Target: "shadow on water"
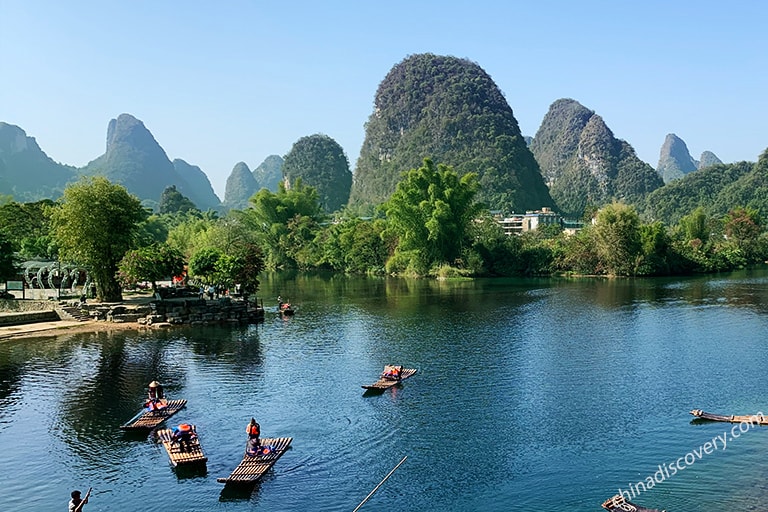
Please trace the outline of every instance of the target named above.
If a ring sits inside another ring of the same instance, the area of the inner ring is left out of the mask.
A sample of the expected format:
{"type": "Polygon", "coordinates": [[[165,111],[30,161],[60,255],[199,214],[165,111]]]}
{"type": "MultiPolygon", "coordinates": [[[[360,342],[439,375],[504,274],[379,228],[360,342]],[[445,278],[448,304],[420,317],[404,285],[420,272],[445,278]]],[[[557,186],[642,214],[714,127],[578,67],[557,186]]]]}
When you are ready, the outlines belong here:
{"type": "Polygon", "coordinates": [[[219,501],[224,502],[248,501],[260,486],[260,482],[256,482],[254,483],[239,483],[235,484],[231,483],[226,483],[220,494],[219,501]]]}
{"type": "Polygon", "coordinates": [[[363,392],[363,397],[368,397],[381,396],[387,391],[395,389],[403,389],[403,383],[398,383],[388,388],[374,389],[365,389],[364,394],[363,392]]]}
{"type": "Polygon", "coordinates": [[[134,441],[147,441],[150,437],[154,437],[154,431],[145,429],[134,429],[132,430],[120,430],[123,434],[123,439],[129,442],[134,441]]]}
{"type": "Polygon", "coordinates": [[[181,465],[173,468],[173,470],[179,480],[199,478],[207,476],[207,464],[203,462],[204,463],[181,465]]]}

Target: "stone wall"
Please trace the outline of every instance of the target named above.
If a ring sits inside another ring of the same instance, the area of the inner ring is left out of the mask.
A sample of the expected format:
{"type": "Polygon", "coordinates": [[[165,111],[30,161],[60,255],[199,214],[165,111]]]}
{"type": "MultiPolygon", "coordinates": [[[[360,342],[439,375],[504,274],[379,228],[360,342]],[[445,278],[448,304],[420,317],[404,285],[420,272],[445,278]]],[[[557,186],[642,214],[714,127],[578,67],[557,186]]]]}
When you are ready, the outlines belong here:
{"type": "Polygon", "coordinates": [[[0,299],[0,312],[20,312],[43,311],[53,311],[57,305],[57,301],[47,300],[12,300],[0,299]]]}
{"type": "Polygon", "coordinates": [[[0,300],[0,325],[9,325],[60,320],[59,316],[54,309],[58,306],[69,315],[73,314],[83,318],[118,323],[135,322],[143,325],[164,324],[178,324],[201,325],[221,323],[254,323],[264,320],[264,310],[250,305],[247,312],[245,302],[226,297],[216,300],[209,300],[193,298],[187,299],[155,300],[147,304],[108,304],[93,302],[82,304],[77,301],[64,301],[0,300]]]}
{"type": "Polygon", "coordinates": [[[57,321],[60,319],[56,312],[52,310],[46,311],[32,311],[12,313],[4,313],[0,314],[0,326],[22,325],[25,324],[42,322],[57,321]]]}
{"type": "Polygon", "coordinates": [[[194,299],[178,299],[153,301],[146,305],[113,305],[87,304],[82,308],[88,311],[88,315],[95,319],[118,323],[135,322],[143,325],[174,324],[203,325],[221,323],[251,323],[264,320],[264,311],[251,305],[246,314],[246,304],[241,301],[234,301],[229,298],[223,298],[216,300],[194,299]]]}

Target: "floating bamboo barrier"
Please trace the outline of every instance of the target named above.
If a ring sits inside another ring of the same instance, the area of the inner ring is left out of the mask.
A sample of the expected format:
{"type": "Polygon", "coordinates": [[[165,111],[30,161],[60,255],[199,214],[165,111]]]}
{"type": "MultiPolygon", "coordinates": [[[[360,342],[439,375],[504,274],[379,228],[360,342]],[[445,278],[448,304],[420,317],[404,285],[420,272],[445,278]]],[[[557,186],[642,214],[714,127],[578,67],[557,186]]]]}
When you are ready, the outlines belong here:
{"type": "Polygon", "coordinates": [[[753,415],[729,415],[731,416],[713,414],[705,412],[699,409],[690,410],[690,414],[704,420],[734,423],[749,423],[755,425],[768,425],[768,418],[761,413],[757,413],[753,415]]]}
{"type": "Polygon", "coordinates": [[[663,510],[645,508],[634,504],[625,499],[623,495],[619,494],[607,500],[602,505],[603,509],[613,512],[666,512],[663,510]]]}
{"type": "Polygon", "coordinates": [[[262,477],[289,448],[293,438],[289,437],[282,438],[262,438],[260,441],[262,446],[271,446],[275,449],[265,455],[259,455],[253,456],[245,454],[241,462],[229,476],[225,478],[217,478],[217,482],[228,484],[254,484],[259,481],[262,477]]]}
{"type": "Polygon", "coordinates": [[[166,407],[160,410],[150,411],[143,409],[139,413],[126,423],[119,427],[124,430],[150,430],[158,426],[163,422],[184,408],[187,402],[185,399],[167,401],[166,407]]]}
{"type": "Polygon", "coordinates": [[[417,371],[417,369],[403,369],[399,380],[393,380],[381,378],[374,383],[370,385],[362,385],[362,388],[370,390],[385,390],[414,375],[417,371]]]}
{"type": "Polygon", "coordinates": [[[173,431],[170,429],[162,429],[157,431],[157,437],[162,443],[169,457],[171,464],[175,467],[182,465],[187,465],[202,464],[207,462],[207,457],[204,456],[197,435],[188,442],[188,449],[182,450],[182,445],[178,443],[173,444],[173,431]]]}

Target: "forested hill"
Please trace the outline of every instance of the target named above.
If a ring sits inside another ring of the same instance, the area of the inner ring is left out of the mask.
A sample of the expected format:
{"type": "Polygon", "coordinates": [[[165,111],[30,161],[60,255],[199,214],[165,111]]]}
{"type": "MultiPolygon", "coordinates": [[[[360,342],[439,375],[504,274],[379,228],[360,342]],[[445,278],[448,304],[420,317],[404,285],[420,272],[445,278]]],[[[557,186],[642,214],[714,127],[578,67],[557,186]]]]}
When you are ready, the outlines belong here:
{"type": "Polygon", "coordinates": [[[676,224],[682,217],[689,214],[700,206],[709,216],[720,218],[736,207],[745,207],[756,210],[764,219],[768,214],[768,148],[760,157],[757,163],[741,162],[730,164],[718,164],[692,172],[655,191],[648,196],[645,207],[645,216],[651,219],[660,220],[670,225],[676,224]]]}
{"type": "Polygon", "coordinates": [[[83,174],[104,176],[112,182],[125,186],[128,191],[143,200],[147,200],[151,203],[159,201],[162,192],[168,186],[175,185],[195,203],[197,207],[204,210],[221,204],[206,176],[200,169],[180,160],[174,165],[143,123],[129,114],[122,114],[116,119],[112,119],[108,126],[106,152],[82,169],[83,174]]]}
{"type": "Polygon", "coordinates": [[[691,156],[685,142],[676,135],[670,132],[666,137],[660,151],[660,156],[656,170],[662,178],[665,183],[669,183],[680,178],[697,169],[697,164],[691,156]]]}
{"type": "Polygon", "coordinates": [[[477,172],[481,186],[478,198],[490,208],[511,212],[554,206],[537,164],[525,142],[511,108],[490,76],[477,64],[465,59],[429,54],[417,54],[407,58],[393,67],[378,87],[375,97],[375,107],[366,124],[365,138],[356,166],[350,198],[350,208],[361,210],[385,202],[394,191],[401,172],[420,167],[425,157],[450,166],[461,175],[470,172],[477,172]]]}
{"type": "Polygon", "coordinates": [[[572,99],[559,99],[551,105],[530,145],[559,210],[566,215],[581,216],[588,206],[601,206],[618,199],[632,205],[642,205],[647,194],[663,185],[662,180],[653,168],[638,158],[633,148],[626,142],[616,138],[599,115],[572,99]]]}
{"type": "Polygon", "coordinates": [[[76,168],[58,163],[51,159],[38,145],[34,138],[27,136],[24,130],[17,126],[6,123],[0,121],[0,195],[11,195],[16,200],[22,202],[32,202],[47,198],[56,199],[61,196],[66,183],[77,180],[77,173],[76,168]]]}

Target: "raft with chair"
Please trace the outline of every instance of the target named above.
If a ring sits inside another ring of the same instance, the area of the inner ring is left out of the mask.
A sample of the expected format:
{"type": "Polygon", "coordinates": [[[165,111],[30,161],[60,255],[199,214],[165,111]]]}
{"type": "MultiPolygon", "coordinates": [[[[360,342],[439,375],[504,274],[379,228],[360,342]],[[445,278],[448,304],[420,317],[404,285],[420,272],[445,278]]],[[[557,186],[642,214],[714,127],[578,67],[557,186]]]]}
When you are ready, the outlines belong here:
{"type": "Polygon", "coordinates": [[[254,455],[244,454],[243,459],[235,469],[226,478],[217,478],[217,482],[227,484],[254,484],[259,481],[262,477],[288,449],[291,443],[293,438],[289,437],[281,438],[262,438],[261,443],[260,454],[254,455]]]}
{"type": "Polygon", "coordinates": [[[208,459],[204,456],[194,425],[189,425],[195,434],[188,442],[186,446],[179,443],[175,442],[173,437],[174,431],[171,429],[161,429],[156,432],[157,437],[162,443],[169,457],[171,464],[175,467],[186,465],[191,465],[204,464],[208,459]]]}
{"type": "Polygon", "coordinates": [[[362,388],[369,390],[380,390],[382,391],[394,386],[413,375],[417,372],[417,369],[410,368],[406,369],[401,366],[389,365],[384,367],[381,378],[371,385],[362,385],[362,388]],[[387,378],[385,375],[397,370],[399,374],[399,378],[387,378]]]}
{"type": "Polygon", "coordinates": [[[625,498],[622,494],[618,494],[607,500],[602,505],[603,509],[613,512],[665,512],[664,510],[652,509],[642,507],[634,504],[625,499],[625,498]]]}
{"type": "Polygon", "coordinates": [[[124,430],[149,430],[153,429],[184,408],[187,402],[184,398],[177,400],[162,400],[161,403],[164,403],[164,408],[153,410],[148,410],[145,407],[130,420],[119,427],[124,430]]]}
{"type": "Polygon", "coordinates": [[[747,423],[761,425],[768,425],[768,417],[766,417],[761,413],[756,413],[752,415],[720,415],[708,413],[698,409],[694,409],[689,413],[699,419],[718,422],[741,423],[747,423]]]}

